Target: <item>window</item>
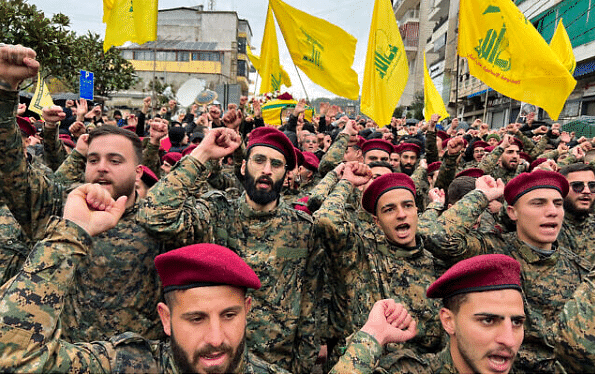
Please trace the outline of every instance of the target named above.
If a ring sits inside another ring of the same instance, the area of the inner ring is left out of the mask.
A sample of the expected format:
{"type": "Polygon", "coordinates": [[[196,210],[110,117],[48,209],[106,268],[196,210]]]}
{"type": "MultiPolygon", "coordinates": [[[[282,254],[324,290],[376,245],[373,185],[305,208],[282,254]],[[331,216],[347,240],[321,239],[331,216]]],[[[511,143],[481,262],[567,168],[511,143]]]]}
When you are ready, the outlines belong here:
{"type": "Polygon", "coordinates": [[[141,60],[150,61],[154,60],[154,56],[153,51],[145,50],[140,50],[138,51],[134,51],[134,59],[137,60],[141,60]]]}
{"type": "Polygon", "coordinates": [[[245,37],[240,37],[237,42],[238,44],[238,52],[241,53],[245,54],[246,52],[246,44],[247,42],[245,37]]]}
{"type": "Polygon", "coordinates": [[[192,60],[197,61],[218,61],[222,60],[221,55],[219,52],[193,52],[192,55],[192,60]]]}
{"type": "Polygon", "coordinates": [[[158,51],[157,54],[157,61],[176,61],[176,52],[170,51],[158,51]]]}
{"type": "Polygon", "coordinates": [[[189,52],[178,52],[178,61],[186,62],[190,60],[190,56],[189,52]]]}
{"type": "Polygon", "coordinates": [[[131,60],[134,59],[134,52],[130,50],[124,50],[120,52],[123,59],[131,60]]]}
{"type": "Polygon", "coordinates": [[[240,60],[238,60],[237,63],[237,76],[240,76],[247,77],[247,66],[246,61],[240,60]]]}

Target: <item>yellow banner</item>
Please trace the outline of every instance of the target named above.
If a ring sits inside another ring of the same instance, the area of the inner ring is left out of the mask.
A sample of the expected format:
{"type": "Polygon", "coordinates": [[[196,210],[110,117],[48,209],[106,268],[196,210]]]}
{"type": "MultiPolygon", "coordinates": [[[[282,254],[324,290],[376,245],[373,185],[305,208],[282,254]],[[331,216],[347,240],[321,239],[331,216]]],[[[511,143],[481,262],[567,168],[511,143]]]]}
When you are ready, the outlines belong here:
{"type": "Polygon", "coordinates": [[[356,39],[340,28],[322,19],[310,15],[286,4],[280,0],[270,0],[270,3],[293,61],[313,82],[339,96],[355,100],[359,98],[359,87],[357,73],[351,68],[355,55],[356,39]]]}
{"type": "Polygon", "coordinates": [[[102,21],[107,25],[103,48],[105,53],[112,46],[119,46],[128,41],[140,44],[157,39],[157,26],[158,0],[103,0],[103,4],[104,12],[102,21]]]}
{"type": "Polygon", "coordinates": [[[259,93],[263,93],[272,92],[280,90],[282,84],[289,88],[292,85],[288,75],[282,68],[279,60],[278,45],[275,24],[271,8],[269,7],[267,11],[267,15],[261,48],[261,56],[258,64],[261,68],[257,68],[262,79],[260,87],[259,93]]]}
{"type": "Polygon", "coordinates": [[[435,87],[430,76],[426,60],[426,55],[424,51],[424,109],[423,111],[426,122],[427,120],[428,122],[433,114],[440,114],[441,118],[439,119],[442,120],[449,117],[449,114],[446,108],[442,98],[435,87]]]}
{"type": "Polygon", "coordinates": [[[408,77],[408,64],[404,46],[401,36],[392,8],[390,0],[376,0],[374,8],[368,43],[368,48],[366,58],[361,100],[361,112],[373,119],[380,127],[390,123],[393,113],[405,88],[408,77]]]}
{"type": "Polygon", "coordinates": [[[462,57],[467,58],[471,74],[495,90],[511,98],[538,106],[546,110],[552,119],[557,119],[568,97],[576,85],[576,81],[533,26],[510,0],[460,0],[458,53],[462,57]]]}
{"type": "Polygon", "coordinates": [[[550,43],[550,47],[559,58],[562,63],[568,70],[572,75],[576,67],[576,61],[571,43],[569,37],[563,24],[561,19],[560,19],[554,34],[550,43]]]}
{"type": "Polygon", "coordinates": [[[45,107],[50,107],[54,105],[51,95],[45,82],[42,80],[40,72],[38,72],[37,87],[35,92],[28,107],[28,109],[42,116],[42,109],[45,107]]]}
{"type": "MultiPolygon", "coordinates": [[[[295,100],[282,100],[276,99],[267,102],[262,107],[262,114],[263,120],[266,125],[275,125],[280,126],[286,122],[298,102],[295,100]]],[[[304,118],[306,121],[311,122],[314,114],[314,109],[307,105],[304,114],[304,118]]]]}

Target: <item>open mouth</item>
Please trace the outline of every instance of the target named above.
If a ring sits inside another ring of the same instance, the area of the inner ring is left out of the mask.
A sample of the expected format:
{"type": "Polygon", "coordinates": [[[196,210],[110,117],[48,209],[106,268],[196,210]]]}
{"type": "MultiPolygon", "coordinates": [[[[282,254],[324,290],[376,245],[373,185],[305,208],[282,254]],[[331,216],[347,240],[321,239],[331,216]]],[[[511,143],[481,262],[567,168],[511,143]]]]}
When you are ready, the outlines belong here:
{"type": "Polygon", "coordinates": [[[504,373],[508,371],[510,367],[512,360],[512,356],[496,354],[488,356],[489,366],[491,370],[495,372],[504,373]]]}
{"type": "Polygon", "coordinates": [[[256,181],[256,187],[259,189],[268,189],[272,188],[273,182],[270,180],[265,178],[261,178],[256,181]]]}

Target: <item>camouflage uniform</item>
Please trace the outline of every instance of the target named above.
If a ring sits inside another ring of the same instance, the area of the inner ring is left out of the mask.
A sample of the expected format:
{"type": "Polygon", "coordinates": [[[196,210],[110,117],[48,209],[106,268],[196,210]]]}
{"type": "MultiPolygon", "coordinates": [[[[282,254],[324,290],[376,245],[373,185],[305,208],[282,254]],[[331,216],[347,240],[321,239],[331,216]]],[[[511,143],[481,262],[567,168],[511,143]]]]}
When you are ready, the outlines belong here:
{"type": "MultiPolygon", "coordinates": [[[[174,361],[169,341],[152,341],[130,332],[115,336],[108,341],[72,344],[60,339],[61,324],[59,318],[75,274],[76,267],[90,251],[93,241],[85,231],[72,222],[53,217],[49,223],[45,240],[36,245],[22,270],[3,290],[0,300],[1,311],[0,338],[0,368],[3,373],[25,373],[29,374],[52,373],[121,373],[125,374],[138,373],[177,373],[178,369],[174,361]]],[[[244,357],[235,373],[283,373],[281,369],[271,366],[245,352],[244,357]]]]}
{"type": "Polygon", "coordinates": [[[375,302],[387,298],[398,298],[419,322],[419,334],[407,346],[423,352],[436,351],[442,347],[443,332],[438,318],[439,302],[425,297],[425,291],[428,285],[436,279],[432,255],[423,248],[423,243],[418,236],[416,248],[408,249],[391,244],[378,229],[361,229],[346,212],[345,205],[346,200],[354,189],[348,181],[342,179],[315,214],[315,222],[322,224],[327,232],[324,236],[330,279],[334,301],[348,322],[342,326],[344,338],[364,324],[375,302]]]}
{"type": "Polygon", "coordinates": [[[593,238],[595,238],[595,217],[592,213],[585,217],[578,217],[566,211],[564,216],[564,220],[558,239],[560,245],[570,250],[574,251],[583,258],[589,262],[592,266],[595,262],[595,244],[593,238]]]}
{"type": "Polygon", "coordinates": [[[339,133],[333,143],[329,148],[320,161],[318,170],[320,177],[324,177],[338,165],[343,161],[343,157],[347,149],[350,138],[350,136],[344,133],[339,133]]]}
{"type": "MultiPolygon", "coordinates": [[[[94,237],[94,248],[79,265],[74,277],[75,283],[68,294],[61,317],[64,338],[73,341],[84,341],[105,339],[122,332],[133,331],[149,338],[158,338],[164,335],[155,308],[161,296],[161,286],[153,261],[155,256],[162,251],[161,245],[149,236],[136,220],[138,202],[128,209],[115,227],[94,237]]],[[[66,193],[66,186],[58,182],[71,182],[80,176],[81,155],[74,152],[66,158],[61,180],[52,180],[27,164],[23,153],[20,132],[17,127],[14,116],[18,102],[17,92],[0,91],[0,149],[5,157],[0,162],[0,183],[8,206],[28,237],[35,242],[43,238],[51,215],[62,215],[63,203],[66,193]]]]}
{"type": "Polygon", "coordinates": [[[25,236],[20,226],[9,210],[5,203],[0,206],[0,285],[4,284],[7,280],[11,278],[19,271],[25,260],[33,243],[25,236]]]}
{"type": "Polygon", "coordinates": [[[505,169],[497,162],[505,150],[499,145],[494,148],[492,152],[484,156],[481,162],[478,167],[491,176],[496,179],[500,178],[505,184],[512,179],[518,174],[516,170],[512,171],[505,169]]]}
{"type": "Polygon", "coordinates": [[[473,190],[440,216],[426,238],[426,245],[435,257],[444,260],[449,267],[466,258],[481,254],[500,253],[514,257],[521,265],[521,274],[527,320],[525,324],[525,338],[514,367],[520,372],[549,373],[562,371],[554,358],[553,345],[545,341],[552,333],[551,327],[564,304],[590,269],[590,264],[569,250],[559,247],[554,243],[555,250],[549,256],[519,240],[514,232],[500,236],[494,233],[482,234],[471,228],[488,204],[487,198],[480,190],[473,190]]]}
{"type": "Polygon", "coordinates": [[[164,240],[174,240],[180,246],[203,242],[210,242],[230,248],[241,256],[256,273],[262,282],[262,288],[251,293],[254,299],[253,308],[249,317],[247,335],[248,348],[261,358],[295,373],[309,373],[318,352],[316,320],[314,316],[321,269],[319,243],[315,235],[311,217],[303,212],[290,208],[281,198],[276,208],[268,212],[254,211],[246,201],[246,194],[236,200],[231,201],[220,192],[211,192],[199,199],[189,194],[205,180],[210,171],[192,156],[185,156],[170,173],[151,188],[139,213],[141,221],[155,236],[164,240]]]}
{"type": "Polygon", "coordinates": [[[353,337],[345,353],[331,371],[331,373],[338,374],[369,374],[373,373],[406,374],[457,374],[450,352],[449,346],[444,347],[438,354],[431,354],[417,355],[410,350],[403,349],[387,354],[383,354],[383,349],[373,337],[362,331],[358,331],[353,337]]]}

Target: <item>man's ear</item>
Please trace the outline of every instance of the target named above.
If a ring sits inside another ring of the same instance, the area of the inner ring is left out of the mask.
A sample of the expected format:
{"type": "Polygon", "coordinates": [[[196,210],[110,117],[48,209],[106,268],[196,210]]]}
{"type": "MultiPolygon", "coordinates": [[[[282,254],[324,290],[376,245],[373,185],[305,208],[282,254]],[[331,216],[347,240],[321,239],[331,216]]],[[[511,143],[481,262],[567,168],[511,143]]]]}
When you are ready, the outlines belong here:
{"type": "Polygon", "coordinates": [[[379,223],[379,218],[375,215],[373,215],[373,220],[376,225],[380,228],[381,228],[380,221],[379,223]]]}
{"type": "Polygon", "coordinates": [[[440,309],[440,311],[439,316],[443,327],[446,332],[452,337],[455,333],[455,324],[454,313],[450,310],[444,307],[440,309]]]}
{"type": "Polygon", "coordinates": [[[171,315],[170,310],[166,304],[162,302],[159,302],[157,306],[157,310],[161,320],[163,327],[164,331],[167,336],[171,336],[171,315]]]}
{"type": "Polygon", "coordinates": [[[245,158],[242,163],[241,169],[240,171],[243,177],[244,175],[245,177],[246,162],[245,158]]]}
{"type": "Polygon", "coordinates": [[[248,314],[251,308],[252,302],[252,297],[248,296],[245,299],[245,312],[248,314]]]}
{"type": "Polygon", "coordinates": [[[514,207],[515,206],[508,205],[506,210],[508,215],[511,220],[516,221],[518,220],[518,218],[516,210],[514,207]]]}
{"type": "Polygon", "coordinates": [[[135,169],[136,177],[136,179],[137,181],[141,179],[143,172],[142,166],[141,165],[137,165],[135,169]]]}

